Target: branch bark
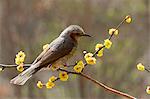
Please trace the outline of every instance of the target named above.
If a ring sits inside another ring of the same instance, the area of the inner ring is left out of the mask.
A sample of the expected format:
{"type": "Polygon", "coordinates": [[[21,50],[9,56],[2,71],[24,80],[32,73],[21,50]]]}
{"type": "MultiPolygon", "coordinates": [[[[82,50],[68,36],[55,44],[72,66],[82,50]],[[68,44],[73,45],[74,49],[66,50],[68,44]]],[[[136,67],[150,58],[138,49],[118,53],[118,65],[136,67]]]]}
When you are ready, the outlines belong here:
{"type": "Polygon", "coordinates": [[[87,75],[82,72],[81,73],[77,73],[72,71],[70,71],[63,69],[60,68],[57,70],[67,72],[69,74],[76,74],[81,76],[91,81],[96,84],[100,87],[104,88],[105,90],[110,92],[119,96],[121,96],[125,97],[129,99],[137,99],[135,97],[123,92],[117,90],[113,88],[109,87],[106,85],[98,81],[87,75]]]}
{"type": "Polygon", "coordinates": [[[128,94],[117,90],[107,86],[104,84],[98,81],[87,75],[83,73],[78,74],[85,78],[91,81],[101,87],[105,89],[105,90],[120,96],[123,96],[130,99],[136,99],[136,98],[128,94]]]}

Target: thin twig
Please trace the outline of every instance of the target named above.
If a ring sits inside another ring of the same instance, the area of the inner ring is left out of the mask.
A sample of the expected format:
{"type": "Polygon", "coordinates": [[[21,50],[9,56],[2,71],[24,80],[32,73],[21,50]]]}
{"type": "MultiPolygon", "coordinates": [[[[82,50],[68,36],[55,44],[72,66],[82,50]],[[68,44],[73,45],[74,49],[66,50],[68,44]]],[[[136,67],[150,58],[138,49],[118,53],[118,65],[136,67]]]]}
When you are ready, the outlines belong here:
{"type": "Polygon", "coordinates": [[[57,70],[59,71],[63,71],[68,73],[69,74],[79,74],[79,73],[71,71],[65,70],[67,69],[58,68],[57,70]]]}
{"type": "Polygon", "coordinates": [[[146,68],[144,69],[148,72],[150,72],[150,70],[146,68]]]}
{"type": "MultiPolygon", "coordinates": [[[[14,65],[4,64],[0,64],[0,67],[5,68],[14,68],[18,66],[19,65],[14,65]]],[[[32,65],[30,64],[25,64],[22,66],[26,67],[30,67],[32,65]]]]}

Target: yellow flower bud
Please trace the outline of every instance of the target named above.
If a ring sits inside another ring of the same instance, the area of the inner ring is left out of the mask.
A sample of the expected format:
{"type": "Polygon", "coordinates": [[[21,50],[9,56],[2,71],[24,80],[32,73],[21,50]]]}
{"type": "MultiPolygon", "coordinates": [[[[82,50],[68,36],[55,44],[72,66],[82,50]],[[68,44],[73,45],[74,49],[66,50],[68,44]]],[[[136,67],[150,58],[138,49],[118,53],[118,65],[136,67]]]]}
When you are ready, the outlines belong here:
{"type": "Polygon", "coordinates": [[[104,39],[104,44],[107,49],[108,49],[112,46],[112,42],[108,39],[106,39],[105,41],[104,39]]]}
{"type": "Polygon", "coordinates": [[[21,52],[17,52],[19,53],[15,56],[21,58],[25,58],[26,55],[25,54],[23,51],[19,51],[21,52]]]}
{"type": "Polygon", "coordinates": [[[98,52],[97,56],[99,57],[103,56],[103,54],[104,48],[103,48],[99,51],[98,52]]]}
{"type": "Polygon", "coordinates": [[[20,58],[15,58],[15,62],[17,65],[21,64],[20,60],[18,59],[20,58]]]}
{"type": "Polygon", "coordinates": [[[118,33],[120,32],[116,29],[113,28],[109,29],[109,34],[112,35],[114,33],[116,35],[120,34],[118,33]]]}
{"type": "Polygon", "coordinates": [[[43,89],[43,85],[41,81],[39,81],[38,80],[37,87],[41,89],[42,87],[43,89]]]}
{"type": "Polygon", "coordinates": [[[56,80],[58,78],[54,76],[53,76],[49,78],[49,82],[52,82],[56,80]]]}
{"type": "Polygon", "coordinates": [[[17,66],[17,71],[22,72],[24,70],[23,65],[24,64],[19,64],[21,65],[17,66]]]}
{"type": "Polygon", "coordinates": [[[19,51],[21,52],[18,52],[17,56],[16,54],[15,62],[18,66],[19,65],[23,63],[25,59],[25,55],[26,56],[24,52],[23,51],[19,51]]]}
{"type": "Polygon", "coordinates": [[[3,70],[3,68],[0,68],[0,72],[4,71],[3,70]]]}
{"type": "Polygon", "coordinates": [[[74,69],[75,72],[80,73],[82,72],[83,67],[79,65],[75,65],[73,69],[74,69]]]}
{"type": "Polygon", "coordinates": [[[67,73],[68,72],[60,72],[59,75],[60,80],[63,81],[67,81],[69,77],[67,73]]]}
{"type": "Polygon", "coordinates": [[[49,81],[49,82],[46,83],[46,88],[49,89],[53,88],[55,85],[54,83],[49,81]]]}
{"type": "Polygon", "coordinates": [[[145,66],[143,65],[141,64],[143,63],[139,63],[138,65],[137,63],[137,69],[140,71],[144,71],[145,70],[145,66]]]}
{"type": "Polygon", "coordinates": [[[150,86],[147,86],[146,90],[147,94],[150,94],[150,86]]]}
{"type": "Polygon", "coordinates": [[[85,59],[93,56],[93,54],[91,53],[86,53],[84,57],[85,59]]]}
{"type": "Polygon", "coordinates": [[[132,20],[131,15],[130,17],[129,15],[125,17],[125,21],[128,23],[131,23],[132,20]]]}
{"type": "Polygon", "coordinates": [[[82,60],[80,60],[77,64],[77,65],[82,67],[83,68],[84,68],[84,64],[82,60]]]}
{"type": "Polygon", "coordinates": [[[102,44],[96,44],[95,49],[97,51],[105,45],[102,44]]]}

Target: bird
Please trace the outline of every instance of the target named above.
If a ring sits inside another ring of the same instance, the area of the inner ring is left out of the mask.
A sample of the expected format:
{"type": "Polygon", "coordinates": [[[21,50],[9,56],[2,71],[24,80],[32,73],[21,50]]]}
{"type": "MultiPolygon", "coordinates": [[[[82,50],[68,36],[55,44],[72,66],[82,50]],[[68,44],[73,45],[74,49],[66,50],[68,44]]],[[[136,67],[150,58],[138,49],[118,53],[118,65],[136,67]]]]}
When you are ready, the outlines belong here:
{"type": "Polygon", "coordinates": [[[84,31],[83,28],[78,25],[71,25],[69,26],[61,32],[59,36],[50,43],[47,49],[42,52],[39,55],[33,62],[29,68],[25,70],[17,76],[10,81],[10,83],[18,85],[24,85],[32,76],[33,75],[39,71],[44,68],[46,68],[50,66],[58,67],[65,64],[69,58],[71,58],[75,52],[77,48],[79,42],[79,38],[82,37],[92,37],[84,31]]]}

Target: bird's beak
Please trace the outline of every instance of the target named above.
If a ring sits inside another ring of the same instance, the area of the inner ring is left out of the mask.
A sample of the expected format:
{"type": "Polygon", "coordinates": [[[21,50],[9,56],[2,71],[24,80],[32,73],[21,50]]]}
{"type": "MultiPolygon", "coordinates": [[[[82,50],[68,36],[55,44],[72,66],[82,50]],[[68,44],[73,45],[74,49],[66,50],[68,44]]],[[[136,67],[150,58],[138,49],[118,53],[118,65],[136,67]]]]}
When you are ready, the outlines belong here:
{"type": "Polygon", "coordinates": [[[93,37],[91,35],[87,34],[83,33],[85,34],[80,35],[82,36],[93,37]]]}

